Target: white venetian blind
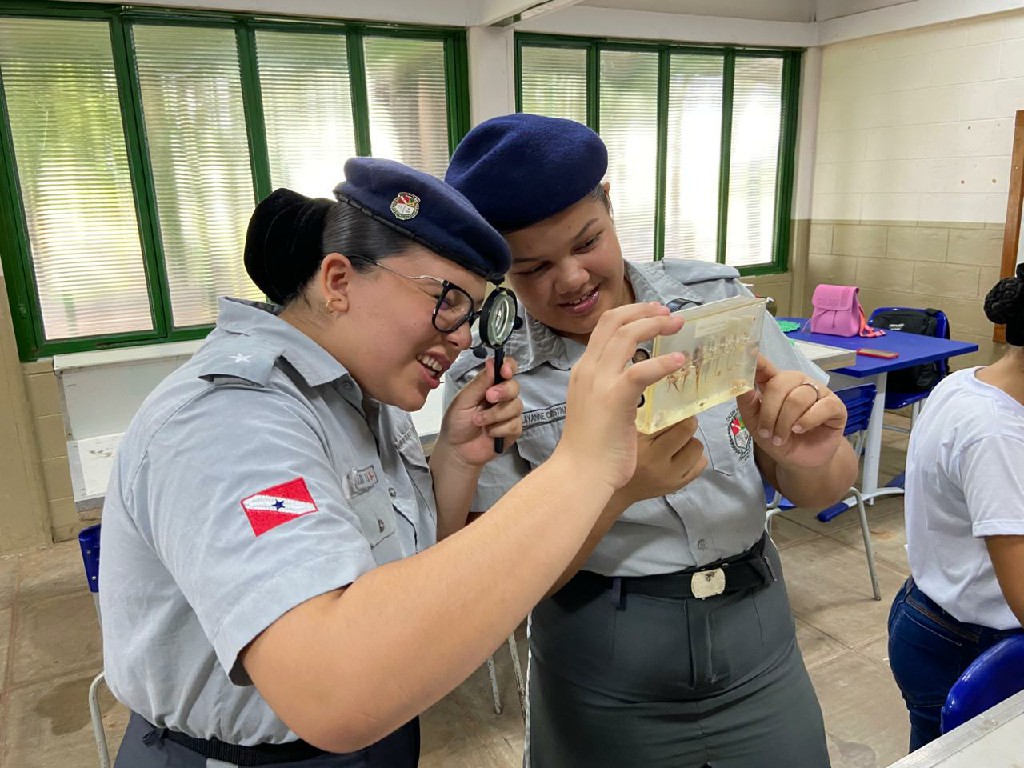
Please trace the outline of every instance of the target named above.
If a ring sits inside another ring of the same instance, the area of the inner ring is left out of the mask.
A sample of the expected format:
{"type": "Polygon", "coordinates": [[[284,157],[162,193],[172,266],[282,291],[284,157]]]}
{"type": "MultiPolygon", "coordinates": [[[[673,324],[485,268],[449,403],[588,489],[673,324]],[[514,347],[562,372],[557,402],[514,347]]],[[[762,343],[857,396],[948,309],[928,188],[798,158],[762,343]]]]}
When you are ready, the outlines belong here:
{"type": "Polygon", "coordinates": [[[449,150],[444,42],[401,37],[369,36],[363,40],[369,114],[371,148],[373,156],[394,159],[442,178],[449,162],[449,150]]]}
{"type": "Polygon", "coordinates": [[[35,281],[41,307],[44,336],[49,340],[146,330],[153,328],[112,57],[109,26],[106,21],[26,19],[0,18],[0,62],[35,281]]]}
{"type": "Polygon", "coordinates": [[[349,72],[345,37],[335,34],[312,34],[259,30],[256,34],[258,64],[272,186],[289,188],[310,196],[331,198],[334,186],[343,179],[343,162],[356,154],[349,72]]]}
{"type": "Polygon", "coordinates": [[[665,258],[684,258],[715,262],[717,253],[718,214],[721,143],[723,56],[718,55],[673,54],[671,58],[667,135],[666,169],[665,258]]]}
{"type": "Polygon", "coordinates": [[[521,103],[523,112],[570,119],[585,124],[587,120],[587,54],[585,49],[557,48],[538,46],[523,46],[521,53],[521,103]]]}
{"type": "Polygon", "coordinates": [[[608,147],[610,192],[614,208],[615,225],[625,258],[647,262],[654,258],[654,245],[658,127],[657,112],[658,56],[656,52],[604,50],[601,55],[600,98],[600,134],[608,147]]]}
{"type": "Polygon", "coordinates": [[[781,58],[736,58],[735,73],[726,248],[726,263],[735,266],[771,263],[774,234],[778,158],[781,135],[782,77],[783,62],[781,58]]]}
{"type": "Polygon", "coordinates": [[[213,323],[216,318],[216,299],[222,294],[260,300],[262,293],[247,279],[242,258],[245,229],[255,204],[242,99],[239,65],[233,28],[161,25],[136,25],[133,30],[146,135],[148,142],[174,325],[182,327],[213,323]]]}

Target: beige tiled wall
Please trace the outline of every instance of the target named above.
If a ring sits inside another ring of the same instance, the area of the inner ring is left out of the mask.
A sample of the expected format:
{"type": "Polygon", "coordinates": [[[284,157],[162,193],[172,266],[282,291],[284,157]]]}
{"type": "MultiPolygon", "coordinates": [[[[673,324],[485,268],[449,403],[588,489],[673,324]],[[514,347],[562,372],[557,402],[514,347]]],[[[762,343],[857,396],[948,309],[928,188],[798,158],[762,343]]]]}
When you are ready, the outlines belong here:
{"type": "Polygon", "coordinates": [[[23,371],[40,458],[52,537],[56,541],[66,540],[76,535],[83,524],[75,507],[67,451],[67,443],[59,385],[50,359],[44,359],[36,362],[23,364],[23,371]]]}
{"type": "Polygon", "coordinates": [[[47,543],[51,536],[47,498],[44,482],[44,473],[24,376],[18,354],[3,279],[0,278],[0,346],[0,554],[14,552],[47,543]]]}
{"type": "Polygon", "coordinates": [[[1000,347],[992,342],[993,327],[983,313],[983,298],[999,278],[1003,229],[1001,225],[977,223],[905,222],[855,222],[845,221],[811,221],[805,281],[801,291],[800,314],[810,313],[810,300],[814,287],[820,283],[856,285],[860,287],[860,300],[868,314],[876,307],[889,305],[940,308],[948,315],[953,337],[979,343],[978,353],[956,358],[952,361],[954,368],[987,363],[1000,354],[1000,347]]]}

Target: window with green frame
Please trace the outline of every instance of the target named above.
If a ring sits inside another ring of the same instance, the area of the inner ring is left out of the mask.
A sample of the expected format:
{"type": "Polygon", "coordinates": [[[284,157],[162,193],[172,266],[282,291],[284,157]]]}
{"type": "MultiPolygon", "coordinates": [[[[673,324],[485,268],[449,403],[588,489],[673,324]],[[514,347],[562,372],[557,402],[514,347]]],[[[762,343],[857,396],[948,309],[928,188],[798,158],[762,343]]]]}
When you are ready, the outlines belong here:
{"type": "Polygon", "coordinates": [[[344,160],[355,155],[390,157],[442,176],[453,148],[469,128],[465,30],[403,27],[63,3],[0,2],[0,254],[22,359],[122,345],[200,338],[215,321],[217,296],[261,297],[244,272],[241,256],[246,224],[255,202],[280,185],[311,195],[328,197],[343,175],[344,160]]]}
{"type": "Polygon", "coordinates": [[[785,271],[792,192],[800,60],[800,51],[711,48],[518,34],[516,49],[516,101],[518,110],[582,121],[599,132],[609,149],[609,175],[617,232],[627,259],[692,258],[735,265],[744,275],[785,271]]]}

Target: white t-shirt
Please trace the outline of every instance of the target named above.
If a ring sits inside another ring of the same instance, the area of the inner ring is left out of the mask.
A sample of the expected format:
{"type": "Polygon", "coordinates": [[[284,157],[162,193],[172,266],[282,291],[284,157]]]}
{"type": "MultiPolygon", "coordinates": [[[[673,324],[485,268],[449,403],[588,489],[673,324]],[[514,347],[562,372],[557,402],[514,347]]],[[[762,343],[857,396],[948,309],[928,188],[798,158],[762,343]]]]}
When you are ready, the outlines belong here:
{"type": "Polygon", "coordinates": [[[935,388],[912,432],[908,451],[905,501],[908,556],[913,577],[923,591],[957,620],[1007,630],[1021,626],[1002,594],[983,538],[996,535],[1024,535],[1024,406],[1004,392],[975,378],[977,367],[954,373],[935,388]]]}

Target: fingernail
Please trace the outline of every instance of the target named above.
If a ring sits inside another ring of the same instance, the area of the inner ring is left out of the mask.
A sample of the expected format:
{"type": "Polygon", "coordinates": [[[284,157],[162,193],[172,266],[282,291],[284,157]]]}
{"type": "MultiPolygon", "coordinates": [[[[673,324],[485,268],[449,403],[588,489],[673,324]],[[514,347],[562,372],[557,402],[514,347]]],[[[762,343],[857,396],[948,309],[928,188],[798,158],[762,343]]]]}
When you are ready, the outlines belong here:
{"type": "Polygon", "coordinates": [[[793,432],[797,434],[801,434],[805,431],[803,426],[799,424],[795,424],[792,429],[793,432]]]}
{"type": "Polygon", "coordinates": [[[763,438],[767,438],[770,434],[768,430],[766,429],[760,429],[758,432],[759,437],[763,438]]]}
{"type": "Polygon", "coordinates": [[[783,441],[784,440],[780,437],[778,436],[774,436],[772,440],[773,445],[778,446],[782,445],[783,441]]]}

